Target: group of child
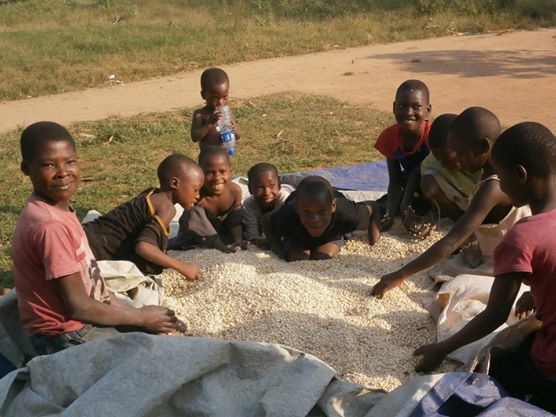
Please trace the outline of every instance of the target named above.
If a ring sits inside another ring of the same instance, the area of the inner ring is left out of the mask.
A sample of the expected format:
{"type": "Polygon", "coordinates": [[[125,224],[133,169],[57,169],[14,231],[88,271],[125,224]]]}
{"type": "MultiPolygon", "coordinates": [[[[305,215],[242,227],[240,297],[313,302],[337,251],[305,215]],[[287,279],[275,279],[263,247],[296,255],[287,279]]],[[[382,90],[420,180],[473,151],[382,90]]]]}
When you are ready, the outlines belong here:
{"type": "MultiPolygon", "coordinates": [[[[276,167],[266,162],[256,164],[248,171],[249,198],[243,200],[240,187],[232,181],[232,165],[226,149],[221,146],[218,129],[219,106],[228,104],[229,78],[222,69],[210,68],[201,75],[201,95],[207,104],[192,115],[191,138],[201,147],[197,163],[182,154],[171,154],[158,166],[159,187],[145,190],[135,198],[91,222],[81,226],[69,202],[81,178],[74,139],[65,128],[53,122],[32,123],[21,135],[22,171],[32,179],[33,191],[21,214],[12,242],[13,271],[21,321],[38,353],[51,353],[72,345],[124,331],[141,330],[154,333],[169,333],[181,325],[172,310],[152,305],[136,309],[120,301],[105,287],[96,260],[130,260],[145,274],[159,274],[163,268],[172,268],[191,281],[199,278],[199,267],[167,255],[166,250],[201,246],[232,252],[250,243],[273,251],[284,260],[328,259],[338,254],[345,239],[356,230],[366,230],[369,244],[377,243],[381,232],[389,229],[398,215],[423,237],[435,226],[421,221],[424,216],[415,216],[413,201],[421,197],[456,223],[446,236],[399,270],[382,277],[370,293],[378,298],[417,272],[434,265],[461,249],[479,248],[480,259],[471,261],[472,267],[493,256],[495,281],[487,309],[449,340],[416,350],[424,357],[417,368],[424,371],[434,369],[448,352],[492,332],[507,316],[522,281],[531,286],[536,314],[544,325],[532,340],[532,347],[522,352],[519,361],[506,360],[493,367],[504,386],[517,396],[532,395],[536,403],[554,412],[554,400],[541,394],[556,389],[556,310],[549,300],[556,295],[556,237],[543,231],[556,227],[556,139],[542,124],[521,123],[502,133],[497,116],[482,107],[471,107],[458,115],[444,114],[429,122],[431,107],[428,87],[421,81],[411,79],[399,85],[392,108],[397,122],[380,135],[375,146],[387,159],[389,182],[386,203],[351,201],[322,177],[307,176],[293,186],[282,183],[276,167]],[[175,203],[184,207],[177,236],[169,240],[170,222],[176,214],[175,203]],[[519,367],[521,385],[511,380],[514,365],[519,367]],[[527,204],[532,211],[519,210],[527,204]]],[[[235,118],[231,126],[238,140],[241,136],[235,118]]]]}

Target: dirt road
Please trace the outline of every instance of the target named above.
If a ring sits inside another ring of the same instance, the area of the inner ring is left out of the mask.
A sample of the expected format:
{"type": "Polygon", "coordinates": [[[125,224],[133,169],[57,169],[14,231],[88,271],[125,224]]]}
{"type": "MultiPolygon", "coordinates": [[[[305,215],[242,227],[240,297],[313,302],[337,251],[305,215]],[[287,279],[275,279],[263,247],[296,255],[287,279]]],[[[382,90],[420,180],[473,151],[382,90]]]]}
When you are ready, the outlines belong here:
{"type": "MultiPolygon", "coordinates": [[[[429,85],[434,114],[458,112],[471,105],[479,105],[490,109],[499,116],[503,124],[508,125],[525,120],[540,121],[556,132],[556,124],[553,106],[556,99],[556,28],[527,32],[457,36],[336,50],[319,53],[241,63],[224,67],[231,77],[231,98],[246,98],[287,91],[329,95],[351,103],[365,105],[390,112],[395,88],[405,79],[417,77],[429,85]]],[[[95,120],[117,115],[126,116],[147,112],[160,112],[202,104],[199,94],[199,70],[146,81],[44,97],[0,103],[0,133],[37,120],[54,120],[65,124],[85,120],[95,120]]]]}

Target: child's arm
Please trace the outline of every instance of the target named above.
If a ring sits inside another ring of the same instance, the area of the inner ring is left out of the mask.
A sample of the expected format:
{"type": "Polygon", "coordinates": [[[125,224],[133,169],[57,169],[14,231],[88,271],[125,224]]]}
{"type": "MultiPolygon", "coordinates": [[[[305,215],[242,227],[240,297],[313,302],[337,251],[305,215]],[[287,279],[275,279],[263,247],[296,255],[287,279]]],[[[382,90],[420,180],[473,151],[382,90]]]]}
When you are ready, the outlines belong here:
{"type": "Polygon", "coordinates": [[[420,180],[420,166],[413,168],[413,169],[409,175],[405,188],[404,188],[402,197],[400,201],[399,209],[402,217],[403,218],[414,194],[419,188],[420,180]]]}
{"type": "Polygon", "coordinates": [[[370,294],[378,298],[382,298],[387,291],[400,285],[404,280],[412,275],[436,264],[446,258],[464,242],[478,227],[485,219],[491,210],[496,206],[500,204],[509,204],[508,197],[501,191],[497,180],[491,180],[483,183],[473,198],[468,209],[460,219],[445,236],[434,244],[421,255],[400,269],[394,272],[381,277],[380,281],[373,287],[370,294]]]}
{"type": "Polygon", "coordinates": [[[158,265],[164,268],[170,268],[175,270],[185,277],[188,280],[197,280],[200,276],[200,272],[199,268],[195,263],[183,262],[166,254],[156,246],[146,241],[139,241],[135,246],[135,250],[137,254],[150,263],[158,265]]]}
{"type": "Polygon", "coordinates": [[[236,120],[235,115],[233,115],[232,120],[232,130],[234,133],[236,141],[239,141],[241,138],[241,134],[236,120]]]}
{"type": "Polygon", "coordinates": [[[70,318],[81,321],[98,325],[111,326],[123,325],[139,327],[154,333],[168,333],[177,330],[177,319],[173,311],[163,307],[151,305],[137,309],[121,303],[113,305],[100,302],[89,297],[85,289],[80,273],[76,273],[54,279],[70,318]]]}
{"type": "Polygon", "coordinates": [[[209,116],[205,116],[201,110],[196,110],[193,115],[191,129],[191,137],[193,142],[199,142],[205,138],[212,129],[215,129],[217,123],[220,117],[220,112],[215,112],[209,116]]]}
{"type": "Polygon", "coordinates": [[[496,277],[491,290],[486,308],[469,322],[464,328],[449,338],[441,342],[422,346],[415,350],[414,355],[422,355],[422,358],[415,368],[419,372],[427,372],[433,370],[441,363],[445,356],[457,349],[481,338],[491,333],[506,321],[519,291],[521,283],[529,274],[520,272],[506,274],[496,277]]]}
{"type": "Polygon", "coordinates": [[[266,236],[271,249],[280,259],[285,259],[285,255],[283,251],[282,242],[278,233],[273,229],[271,219],[275,212],[271,212],[273,213],[268,213],[262,216],[261,221],[263,228],[263,230],[266,236]]]}
{"type": "Polygon", "coordinates": [[[372,246],[379,240],[380,236],[380,210],[375,203],[369,205],[371,212],[370,220],[370,224],[368,230],[368,234],[369,244],[372,246]]]}
{"type": "MultiPolygon", "coordinates": [[[[243,225],[241,220],[237,223],[239,224],[232,226],[230,232],[235,246],[239,246],[243,250],[247,249],[247,242],[243,240],[243,225]]],[[[242,192],[240,187],[236,183],[231,183],[232,187],[231,192],[232,190],[233,203],[232,210],[242,210],[242,192]]],[[[242,218],[244,216],[240,213],[242,218]]]]}
{"type": "Polygon", "coordinates": [[[398,162],[399,161],[388,159],[387,164],[389,177],[389,181],[387,193],[387,210],[386,214],[381,221],[381,230],[385,231],[391,228],[394,222],[396,214],[402,198],[402,188],[401,169],[398,162]]]}

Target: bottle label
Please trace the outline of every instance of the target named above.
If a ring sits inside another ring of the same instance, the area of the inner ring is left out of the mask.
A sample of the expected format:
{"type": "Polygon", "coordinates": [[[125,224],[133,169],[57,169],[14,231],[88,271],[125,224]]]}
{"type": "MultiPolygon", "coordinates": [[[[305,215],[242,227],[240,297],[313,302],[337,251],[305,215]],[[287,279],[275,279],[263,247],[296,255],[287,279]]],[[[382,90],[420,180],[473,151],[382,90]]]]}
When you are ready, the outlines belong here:
{"type": "Polygon", "coordinates": [[[221,131],[220,136],[222,143],[230,142],[234,142],[235,140],[235,135],[232,131],[228,131],[226,132],[222,132],[221,131]]]}

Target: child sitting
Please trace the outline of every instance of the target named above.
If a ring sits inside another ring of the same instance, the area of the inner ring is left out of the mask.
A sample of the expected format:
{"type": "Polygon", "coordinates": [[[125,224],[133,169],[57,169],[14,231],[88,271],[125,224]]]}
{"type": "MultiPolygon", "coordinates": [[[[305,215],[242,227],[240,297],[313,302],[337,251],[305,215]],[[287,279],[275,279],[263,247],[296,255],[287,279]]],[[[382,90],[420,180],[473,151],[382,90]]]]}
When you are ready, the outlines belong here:
{"type": "Polygon", "coordinates": [[[368,230],[369,243],[373,245],[379,238],[378,217],[378,211],[373,209],[372,204],[360,203],[355,203],[333,189],[326,179],[318,176],[310,176],[302,180],[295,191],[291,194],[286,204],[277,211],[264,215],[262,221],[264,230],[272,250],[280,257],[288,261],[328,259],[337,255],[343,243],[343,236],[357,230],[368,230]]]}
{"type": "Polygon", "coordinates": [[[197,206],[190,210],[185,211],[179,220],[180,227],[177,237],[171,240],[169,248],[183,250],[198,245],[215,248],[227,253],[235,251],[238,247],[245,248],[246,246],[242,238],[243,233],[242,218],[243,217],[241,203],[242,197],[241,188],[236,184],[232,182],[232,170],[230,160],[226,149],[214,146],[203,149],[199,156],[199,163],[205,175],[205,180],[200,193],[200,199],[197,206]]]}
{"type": "Polygon", "coordinates": [[[131,200],[117,207],[105,215],[83,225],[92,251],[97,260],[127,260],[133,262],[144,274],[160,274],[164,268],[171,268],[177,271],[187,279],[194,280],[199,277],[199,269],[196,264],[183,262],[166,254],[170,222],[177,212],[173,204],[179,204],[187,210],[197,202],[204,179],[203,171],[192,159],[180,154],[173,154],[161,161],[157,171],[160,187],[147,189],[131,200]]]}
{"type": "MultiPolygon", "coordinates": [[[[228,104],[229,84],[228,74],[220,68],[209,68],[204,71],[201,76],[201,96],[205,100],[206,104],[203,108],[195,110],[192,117],[191,134],[192,141],[199,143],[200,151],[210,146],[221,146],[222,144],[217,128],[218,120],[222,117],[217,107],[228,104]]],[[[234,117],[232,123],[232,129],[235,135],[236,142],[240,140],[240,133],[234,117]]]]}
{"type": "MultiPolygon", "coordinates": [[[[382,277],[371,291],[371,295],[382,298],[387,291],[398,286],[407,278],[416,273],[439,263],[461,246],[475,233],[479,242],[481,260],[470,266],[475,267],[485,259],[489,259],[492,255],[495,244],[518,219],[530,213],[527,208],[515,210],[506,194],[501,191],[498,179],[489,162],[489,156],[493,145],[500,132],[500,124],[498,118],[488,110],[478,107],[471,107],[460,114],[451,125],[448,136],[448,152],[456,154],[457,164],[467,172],[475,173],[482,170],[483,176],[467,210],[445,236],[434,244],[422,254],[398,270],[382,277]]],[[[474,273],[468,269],[449,274],[453,276],[463,273],[474,273]]],[[[469,244],[476,245],[473,239],[469,244]]]]}
{"type": "Polygon", "coordinates": [[[258,163],[249,169],[247,174],[248,180],[248,188],[251,196],[244,200],[243,205],[243,215],[244,235],[246,240],[251,242],[259,247],[267,249],[268,245],[266,238],[262,229],[261,218],[264,214],[275,211],[281,207],[294,189],[291,185],[281,184],[277,169],[274,165],[267,163],[258,163]]]}
{"type": "Polygon", "coordinates": [[[530,398],[530,402],[552,413],[556,412],[556,314],[554,301],[556,294],[556,236],[553,232],[556,228],[556,138],[547,128],[537,123],[525,122],[516,125],[505,131],[494,145],[491,158],[500,182],[500,187],[509,197],[515,206],[530,205],[532,216],[520,220],[505,236],[494,252],[494,282],[486,308],[456,334],[441,342],[420,347],[413,354],[423,356],[415,370],[426,372],[436,368],[447,354],[489,334],[499,327],[507,319],[522,282],[530,286],[538,319],[542,321],[542,328],[525,340],[519,351],[503,353],[492,358],[489,374],[499,381],[511,396],[523,399],[530,398]]]}
{"type": "Polygon", "coordinates": [[[436,203],[440,210],[441,215],[447,217],[456,222],[468,208],[471,195],[475,189],[482,175],[482,168],[472,173],[459,169],[454,153],[449,153],[447,145],[447,138],[449,128],[458,115],[453,114],[443,114],[435,119],[431,126],[428,142],[431,153],[423,161],[420,168],[421,174],[420,188],[423,195],[436,203]]]}
{"type": "Polygon", "coordinates": [[[381,227],[383,231],[387,230],[393,225],[395,217],[398,213],[404,216],[414,194],[419,188],[420,175],[419,168],[421,163],[429,152],[427,142],[430,126],[428,119],[431,110],[428,87],[421,81],[417,80],[407,80],[398,87],[393,105],[393,112],[397,123],[384,130],[379,136],[374,147],[386,157],[389,177],[389,182],[387,194],[387,210],[381,221],[381,227]]]}
{"type": "Polygon", "coordinates": [[[39,122],[29,126],[22,132],[20,144],[22,157],[21,169],[31,180],[34,189],[19,218],[12,240],[13,273],[21,322],[26,331],[31,335],[31,341],[38,354],[51,353],[84,342],[117,334],[118,330],[112,326],[124,326],[143,329],[155,333],[167,333],[178,328],[177,319],[171,310],[157,306],[147,306],[135,309],[120,301],[107,290],[88,244],[84,231],[69,202],[77,189],[80,179],[80,171],[74,139],[64,127],[52,122],[39,122]]]}

